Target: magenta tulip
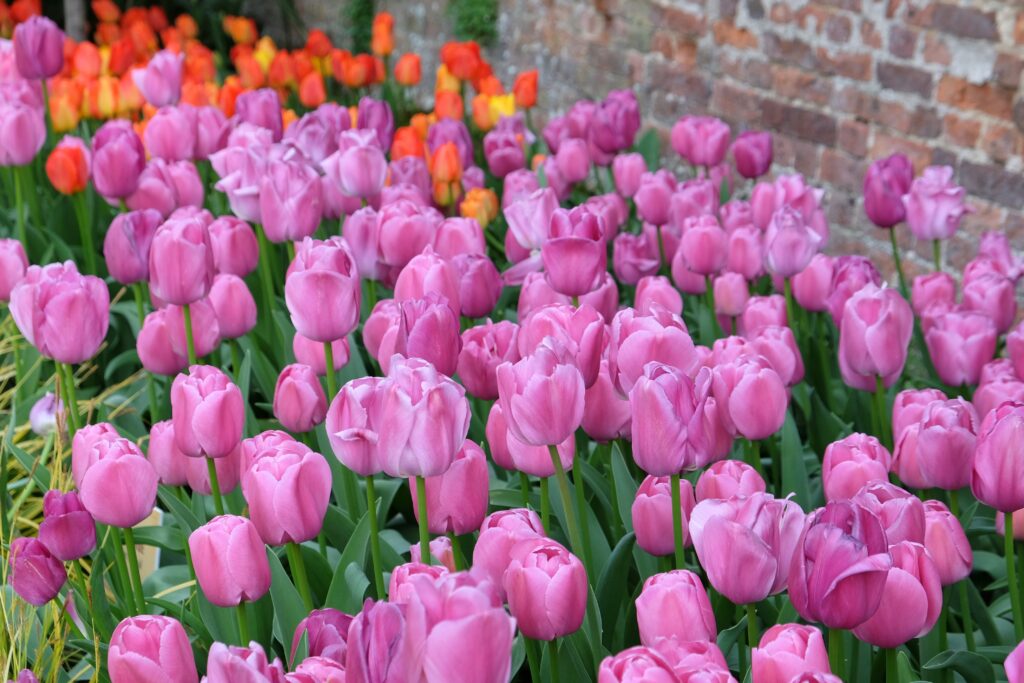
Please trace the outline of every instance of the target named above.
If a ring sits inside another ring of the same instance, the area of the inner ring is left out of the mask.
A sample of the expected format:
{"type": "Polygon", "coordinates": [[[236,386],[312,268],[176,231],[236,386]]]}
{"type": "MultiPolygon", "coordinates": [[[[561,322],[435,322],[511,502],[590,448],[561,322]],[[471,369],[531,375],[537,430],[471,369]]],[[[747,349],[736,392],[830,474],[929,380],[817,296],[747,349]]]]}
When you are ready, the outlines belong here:
{"type": "Polygon", "coordinates": [[[14,287],[24,276],[29,266],[28,260],[23,246],[20,241],[4,237],[0,242],[0,302],[8,302],[14,287]]]}
{"type": "Polygon", "coordinates": [[[863,183],[864,209],[870,221],[880,228],[891,228],[905,219],[906,211],[902,197],[910,190],[913,179],[913,168],[909,159],[901,154],[895,154],[873,162],[867,170],[863,183]]]}
{"type": "Polygon", "coordinates": [[[143,143],[127,120],[118,119],[105,122],[93,137],[92,148],[93,161],[92,168],[93,181],[97,192],[102,196],[110,200],[125,199],[136,190],[141,175],[146,165],[146,159],[143,143]]]}
{"type": "Polygon", "coordinates": [[[854,633],[859,639],[881,648],[893,648],[929,632],[937,621],[942,607],[942,588],[938,571],[930,555],[923,545],[904,541],[891,546],[892,565],[887,574],[882,600],[878,609],[869,619],[855,628],[854,633]]]}
{"type": "Polygon", "coordinates": [[[608,442],[618,438],[629,438],[632,414],[630,404],[617,390],[611,377],[608,361],[602,358],[596,381],[586,391],[584,397],[584,410],[581,426],[584,431],[591,439],[601,442],[608,442]]]}
{"type": "Polygon", "coordinates": [[[236,101],[236,115],[239,121],[255,125],[265,129],[269,131],[274,142],[280,141],[283,133],[282,109],[278,92],[268,88],[244,92],[239,95],[236,101]]]}
{"type": "Polygon", "coordinates": [[[773,214],[765,233],[765,265],[768,272],[783,278],[793,277],[805,269],[819,249],[820,237],[811,227],[807,226],[801,213],[785,205],[773,214]]]}
{"type": "MultiPolygon", "coordinates": [[[[478,529],[487,513],[488,501],[488,476],[487,459],[482,449],[476,443],[467,440],[456,454],[451,466],[443,474],[425,478],[427,507],[428,529],[433,534],[441,535],[451,533],[463,535],[478,529]]],[[[413,501],[413,509],[417,520],[420,514],[418,501],[415,491],[415,482],[410,479],[410,491],[413,501]]]]}
{"type": "Polygon", "coordinates": [[[954,168],[947,166],[932,166],[927,168],[912,182],[908,191],[903,196],[903,203],[906,209],[906,220],[913,234],[919,239],[933,240],[950,238],[955,232],[963,216],[971,210],[964,203],[965,190],[953,183],[954,168]]]}
{"type": "Polygon", "coordinates": [[[121,438],[99,440],[93,445],[90,463],[81,478],[79,490],[82,505],[100,523],[123,528],[133,527],[151,514],[155,504],[158,485],[158,475],[152,464],[145,458],[133,442],[121,438]]]}
{"type": "Polygon", "coordinates": [[[180,622],[172,617],[160,615],[141,615],[123,619],[114,630],[110,640],[107,658],[111,681],[118,683],[143,683],[147,681],[161,680],[170,683],[198,683],[198,675],[188,635],[180,622]]]}
{"type": "Polygon", "coordinates": [[[500,299],[503,289],[503,280],[493,261],[487,256],[475,254],[458,254],[451,261],[459,277],[459,300],[461,308],[460,313],[469,318],[480,318],[491,313],[500,299]]]}
{"type": "Polygon", "coordinates": [[[844,307],[840,329],[839,355],[840,367],[844,382],[853,387],[866,391],[876,391],[876,378],[880,378],[886,387],[891,386],[901,374],[906,360],[910,339],[913,329],[913,314],[908,303],[893,289],[877,287],[869,284],[851,297],[844,307]]]}
{"type": "Polygon", "coordinates": [[[240,389],[220,370],[211,366],[195,365],[190,367],[187,374],[179,374],[174,380],[171,390],[171,403],[176,445],[186,456],[218,458],[226,456],[237,447],[241,440],[245,416],[243,400],[240,389]]]}
{"type": "Polygon", "coordinates": [[[332,608],[315,609],[297,625],[292,642],[290,658],[294,658],[302,639],[306,638],[309,657],[327,659],[343,665],[346,660],[348,633],[354,617],[332,608]]]}
{"type": "Polygon", "coordinates": [[[16,593],[28,603],[37,607],[44,605],[59,594],[67,580],[67,574],[62,562],[53,556],[45,546],[38,539],[22,537],[11,540],[7,559],[9,570],[7,579],[16,593]]]}
{"type": "Polygon", "coordinates": [[[647,647],[635,646],[608,657],[601,662],[598,672],[598,683],[678,683],[679,679],[669,662],[655,651],[647,647]]]}
{"type": "Polygon", "coordinates": [[[612,166],[613,177],[617,191],[624,197],[633,197],[639,188],[641,177],[647,170],[646,163],[642,155],[635,153],[625,153],[617,155],[613,161],[612,166]]]}
{"type": "Polygon", "coordinates": [[[801,674],[807,672],[830,673],[828,655],[821,632],[813,626],[791,623],[774,625],[762,635],[759,646],[752,648],[751,659],[752,679],[760,683],[790,683],[801,674]]]}
{"type": "Polygon", "coordinates": [[[713,117],[693,116],[684,116],[675,123],[671,131],[671,144],[678,154],[695,166],[713,167],[722,162],[728,149],[730,140],[730,130],[727,124],[721,120],[713,117]]]}
{"type": "Polygon", "coordinates": [[[765,492],[766,485],[763,479],[753,467],[741,461],[735,460],[723,460],[714,463],[705,470],[698,479],[695,489],[696,500],[701,501],[715,499],[728,499],[739,496],[744,497],[765,492]]]}
{"type": "Polygon", "coordinates": [[[572,360],[569,351],[560,344],[538,346],[530,355],[514,363],[506,362],[498,366],[496,371],[500,405],[513,435],[525,443],[538,446],[559,444],[571,435],[582,422],[585,389],[583,376],[572,360]]]}
{"type": "Polygon", "coordinates": [[[970,574],[973,563],[973,553],[963,528],[958,520],[941,501],[933,500],[924,501],[926,528],[924,544],[935,563],[942,585],[947,586],[963,580],[970,574]]]}
{"type": "Polygon", "coordinates": [[[118,214],[110,224],[104,240],[103,251],[108,270],[113,278],[122,284],[132,284],[149,279],[149,257],[151,245],[156,232],[163,220],[159,212],[152,209],[145,209],[118,214]]]}
{"type": "Polygon", "coordinates": [[[307,239],[303,241],[289,270],[285,285],[285,299],[293,324],[302,336],[318,342],[332,342],[348,335],[358,325],[361,292],[354,258],[344,239],[335,237],[325,241],[307,239]]]}
{"type": "Polygon", "coordinates": [[[1011,513],[1024,507],[1024,454],[1019,447],[1024,431],[1024,403],[1005,403],[984,416],[978,431],[977,444],[973,459],[971,484],[972,492],[983,503],[1005,513],[1011,513]]]}
{"type": "Polygon", "coordinates": [[[258,263],[259,252],[256,234],[245,221],[231,216],[220,216],[209,225],[208,230],[216,272],[236,275],[242,278],[254,271],[258,263]]]}
{"type": "Polygon", "coordinates": [[[903,541],[909,541],[915,543],[924,543],[926,527],[924,507],[921,500],[906,490],[886,481],[877,481],[866,484],[851,500],[872,513],[878,518],[890,546],[903,541]]]}
{"type": "Polygon", "coordinates": [[[167,50],[162,50],[151,57],[143,69],[133,69],[131,74],[135,85],[148,103],[153,106],[158,108],[176,104],[181,96],[182,73],[185,55],[167,50]]]}
{"type": "Polygon", "coordinates": [[[330,468],[323,456],[304,447],[288,447],[256,459],[242,477],[242,489],[252,521],[264,542],[273,546],[289,543],[301,543],[315,538],[321,529],[331,493],[331,479],[330,468]]]}
{"type": "Polygon", "coordinates": [[[25,80],[47,79],[59,73],[64,65],[64,50],[65,34],[54,21],[44,16],[29,16],[14,29],[13,55],[18,75],[25,80]]]}
{"type": "Polygon", "coordinates": [[[43,497],[43,520],[39,525],[38,538],[54,557],[66,562],[73,561],[90,554],[96,545],[96,530],[94,520],[75,492],[62,493],[58,490],[49,490],[43,497]]]}
{"type": "MultiPolygon", "coordinates": [[[[662,169],[656,172],[645,172],[641,174],[638,188],[633,196],[639,217],[644,221],[660,227],[668,222],[671,198],[676,188],[676,180],[670,171],[662,169]]],[[[664,257],[671,258],[675,253],[669,254],[667,249],[664,257]]]]}
{"type": "Polygon", "coordinates": [[[266,594],[271,584],[270,569],[265,547],[254,523],[245,518],[232,515],[220,515],[192,532],[188,540],[197,579],[205,597],[213,604],[222,607],[238,606],[242,601],[254,601],[266,594]]]}
{"type": "Polygon", "coordinates": [[[552,287],[558,292],[570,296],[579,296],[591,292],[598,286],[601,275],[606,271],[607,257],[603,223],[598,216],[582,207],[577,207],[571,210],[558,209],[552,214],[549,234],[541,249],[541,253],[547,275],[552,287]]]}
{"type": "Polygon", "coordinates": [[[860,433],[854,433],[830,444],[826,447],[822,463],[822,480],[826,501],[850,499],[865,485],[872,482],[887,480],[892,459],[890,453],[876,437],[860,433]]]}
{"type": "MultiPolygon", "coordinates": [[[[666,476],[657,477],[648,475],[642,482],[638,489],[631,508],[632,522],[637,544],[647,553],[657,556],[665,556],[672,555],[675,549],[673,530],[672,498],[670,477],[666,476]]],[[[684,545],[689,546],[691,542],[688,531],[688,520],[695,503],[693,488],[689,482],[681,479],[679,482],[683,539],[684,545]]]]}
{"type": "Polygon", "coordinates": [[[488,321],[483,324],[468,329],[462,333],[462,348],[459,354],[457,370],[459,377],[469,394],[479,399],[495,400],[498,396],[496,369],[503,362],[517,362],[520,357],[517,340],[519,328],[515,323],[507,321],[495,323],[488,321]]]}
{"type": "Polygon", "coordinates": [[[641,643],[651,646],[661,638],[675,637],[682,641],[707,640],[714,641],[717,636],[715,617],[707,594],[698,576],[688,570],[675,570],[654,575],[647,579],[639,596],[636,600],[637,618],[641,643]]]}
{"type": "Polygon", "coordinates": [[[748,131],[738,135],[732,145],[732,152],[737,172],[745,178],[752,179],[765,175],[771,166],[773,157],[772,133],[756,131],[748,131]]]}
{"type": "Polygon", "coordinates": [[[523,636],[540,640],[551,640],[569,635],[579,630],[582,624],[587,604],[587,578],[586,571],[581,560],[555,541],[545,540],[531,545],[528,551],[515,554],[504,574],[503,585],[508,597],[509,610],[523,636]]]}
{"type": "Polygon", "coordinates": [[[269,683],[289,680],[279,659],[269,660],[261,645],[252,640],[246,647],[228,646],[217,641],[211,646],[207,663],[207,675],[202,679],[208,683],[232,683],[236,681],[251,681],[255,683],[269,683]]]}

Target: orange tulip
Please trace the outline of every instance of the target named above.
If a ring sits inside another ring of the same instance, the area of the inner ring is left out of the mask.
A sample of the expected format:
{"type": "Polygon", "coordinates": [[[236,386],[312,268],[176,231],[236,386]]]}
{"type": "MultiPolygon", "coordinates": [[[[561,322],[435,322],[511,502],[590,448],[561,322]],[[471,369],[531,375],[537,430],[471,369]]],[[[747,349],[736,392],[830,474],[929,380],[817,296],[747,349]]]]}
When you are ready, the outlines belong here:
{"type": "Polygon", "coordinates": [[[77,127],[80,122],[83,97],[83,89],[81,84],[72,79],[59,77],[50,80],[48,85],[49,93],[49,109],[51,122],[55,132],[67,132],[77,127]]]}
{"type": "Polygon", "coordinates": [[[435,83],[435,91],[443,91],[460,92],[461,86],[459,79],[452,75],[445,65],[441,64],[437,69],[435,83]]]}
{"type": "Polygon", "coordinates": [[[412,116],[410,120],[410,126],[416,133],[420,139],[425,141],[430,127],[436,121],[436,117],[430,114],[422,113],[417,113],[412,116]]]}
{"type": "Polygon", "coordinates": [[[128,36],[132,42],[136,58],[139,60],[146,60],[156,52],[158,45],[157,37],[151,26],[147,23],[139,22],[133,22],[127,30],[128,36]]]}
{"type": "Polygon", "coordinates": [[[101,72],[101,60],[100,53],[96,45],[88,41],[84,41],[77,44],[74,51],[72,59],[73,72],[77,75],[87,78],[94,78],[99,76],[101,72]]]}
{"type": "Polygon", "coordinates": [[[394,160],[408,156],[413,156],[423,158],[426,152],[426,147],[423,140],[413,128],[409,126],[404,126],[395,130],[391,148],[391,159],[394,160]]]}
{"type": "Polygon", "coordinates": [[[197,38],[199,31],[198,25],[194,18],[188,14],[181,14],[176,17],[174,25],[184,38],[191,40],[197,38]]]}
{"type": "Polygon", "coordinates": [[[94,14],[99,22],[118,22],[121,15],[121,11],[117,4],[110,0],[92,0],[91,5],[94,14]]]}
{"type": "Polygon", "coordinates": [[[165,12],[160,5],[153,5],[148,8],[148,22],[154,32],[159,33],[166,29],[170,24],[165,12]]]}
{"type": "Polygon", "coordinates": [[[490,131],[497,122],[492,115],[489,96],[482,94],[475,95],[471,102],[472,118],[475,125],[482,131],[490,131]]]}
{"type": "Polygon", "coordinates": [[[486,188],[472,188],[460,203],[460,214],[464,217],[476,219],[482,228],[486,228],[488,224],[496,218],[498,214],[499,204],[497,196],[493,190],[486,188]]]}
{"type": "Polygon", "coordinates": [[[188,80],[182,82],[181,103],[197,107],[212,105],[217,102],[218,86],[214,83],[188,80]]]}
{"type": "Polygon", "coordinates": [[[537,171],[543,164],[547,158],[545,154],[541,153],[536,153],[532,158],[530,167],[532,171],[537,171]]]}
{"type": "Polygon", "coordinates": [[[435,105],[434,110],[438,118],[462,119],[465,113],[464,104],[461,96],[458,92],[440,91],[435,94],[435,105]]]}
{"type": "Polygon", "coordinates": [[[231,38],[234,43],[240,45],[254,45],[258,37],[258,31],[255,22],[251,18],[236,16],[226,16],[223,21],[223,26],[224,30],[231,38]]]}
{"type": "Polygon", "coordinates": [[[185,50],[184,73],[185,79],[211,82],[215,80],[217,75],[213,52],[199,42],[193,41],[188,44],[185,50]]]}
{"type": "Polygon", "coordinates": [[[121,21],[121,25],[124,29],[134,24],[139,23],[149,24],[149,17],[146,8],[142,6],[137,6],[126,9],[122,15],[121,21]]]}
{"type": "Polygon", "coordinates": [[[421,61],[419,55],[414,53],[406,53],[399,58],[394,69],[395,80],[400,84],[404,86],[414,86],[418,84],[421,78],[421,61]]]}
{"type": "Polygon", "coordinates": [[[376,15],[373,21],[372,28],[371,48],[373,53],[380,56],[387,56],[391,54],[394,48],[393,29],[394,20],[391,14],[387,12],[381,12],[376,15]]]}
{"type": "MultiPolygon", "coordinates": [[[[121,75],[119,83],[117,109],[119,115],[124,116],[128,116],[146,107],[150,107],[135,84],[134,80],[130,72],[121,75]]],[[[155,108],[149,115],[155,114],[155,108]]]]}
{"type": "Polygon", "coordinates": [[[323,78],[319,72],[311,71],[302,79],[299,89],[299,99],[303,106],[311,109],[317,107],[326,101],[326,93],[323,78]]]}
{"type": "Polygon", "coordinates": [[[62,194],[69,195],[80,192],[86,188],[89,177],[89,162],[84,144],[77,138],[66,138],[53,149],[46,161],[45,168],[47,176],[54,188],[62,194]]]}
{"type": "Polygon", "coordinates": [[[119,76],[129,71],[134,63],[134,48],[129,38],[125,37],[110,44],[110,52],[107,66],[110,73],[119,76]]]}
{"type": "Polygon", "coordinates": [[[310,53],[304,49],[298,50],[292,52],[292,61],[294,74],[297,82],[301,83],[307,75],[316,70],[310,53]]]}
{"type": "Polygon", "coordinates": [[[183,38],[176,27],[171,26],[160,32],[160,39],[163,46],[176,54],[181,53],[183,48],[182,44],[183,38]]]}
{"type": "Polygon", "coordinates": [[[42,9],[41,0],[16,0],[10,7],[11,16],[15,24],[21,23],[33,16],[38,16],[42,14],[42,9]]]}
{"type": "Polygon", "coordinates": [[[477,91],[481,94],[489,96],[496,95],[500,95],[505,92],[500,80],[492,74],[488,74],[485,78],[479,79],[475,85],[477,91]]]}
{"type": "Polygon", "coordinates": [[[454,142],[446,142],[437,148],[433,154],[431,160],[430,168],[433,179],[437,182],[448,183],[460,182],[462,175],[462,166],[458,148],[454,142]]]}
{"type": "Polygon", "coordinates": [[[235,65],[243,88],[248,89],[257,89],[263,87],[265,80],[265,75],[263,69],[253,55],[249,52],[243,52],[235,61],[235,65]]]}
{"type": "Polygon", "coordinates": [[[84,95],[84,109],[88,116],[95,119],[105,119],[112,118],[118,113],[119,95],[120,86],[116,78],[109,76],[102,76],[87,83],[84,95]]]}
{"type": "Polygon", "coordinates": [[[293,62],[291,56],[287,51],[281,50],[276,53],[270,63],[267,73],[267,82],[273,88],[281,90],[295,87],[297,83],[293,62]]]}
{"type": "MultiPolygon", "coordinates": [[[[118,24],[114,23],[101,23],[97,25],[94,35],[94,39],[98,45],[112,45],[122,38],[122,33],[118,24]]],[[[133,52],[133,60],[134,58],[134,46],[126,36],[126,39],[133,52]]]]}
{"type": "Polygon", "coordinates": [[[371,72],[372,75],[370,84],[383,83],[387,75],[387,71],[383,59],[379,57],[373,57],[372,60],[373,64],[373,68],[371,72]]]}
{"type": "Polygon", "coordinates": [[[330,39],[325,32],[319,29],[311,29],[307,35],[306,48],[313,56],[321,58],[326,57],[330,54],[332,47],[330,39]]]}
{"type": "Polygon", "coordinates": [[[296,112],[292,109],[284,109],[282,112],[283,129],[285,130],[293,124],[299,118],[296,112]]]}
{"type": "Polygon", "coordinates": [[[442,46],[440,54],[441,59],[453,76],[462,80],[469,81],[475,79],[482,63],[482,59],[479,46],[474,40],[464,42],[449,42],[442,46]]]}
{"type": "Polygon", "coordinates": [[[228,76],[225,80],[220,90],[219,94],[218,105],[226,117],[230,117],[234,116],[235,110],[235,102],[244,89],[238,76],[228,76]]]}
{"type": "Polygon", "coordinates": [[[538,77],[538,71],[535,69],[517,75],[513,87],[517,107],[524,109],[528,109],[534,107],[537,99],[538,77]]]}

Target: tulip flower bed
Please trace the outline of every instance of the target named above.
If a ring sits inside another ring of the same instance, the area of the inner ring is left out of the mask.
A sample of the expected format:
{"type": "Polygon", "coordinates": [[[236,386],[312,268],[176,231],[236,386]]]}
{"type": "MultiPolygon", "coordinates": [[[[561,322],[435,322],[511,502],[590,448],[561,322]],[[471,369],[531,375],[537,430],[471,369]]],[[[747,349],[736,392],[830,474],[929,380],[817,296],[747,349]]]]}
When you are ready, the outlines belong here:
{"type": "Polygon", "coordinates": [[[682,114],[664,152],[629,90],[577,103],[536,130],[537,72],[521,73],[508,93],[473,43],[445,44],[429,111],[415,106],[420,58],[395,55],[390,16],[374,20],[373,54],[351,55],[314,30],[300,50],[281,51],[246,18],[228,17],[231,71],[220,75],[191,18],[97,1],[97,41],[72,44],[49,19],[27,17],[0,46],[1,301],[8,302],[0,326],[0,518],[4,553],[0,681],[383,683],[638,682],[1024,681],[1024,630],[1015,538],[1024,534],[1024,327],[1017,325],[1015,283],[1024,268],[1002,233],[986,233],[963,274],[944,270],[943,251],[970,205],[948,168],[917,169],[899,155],[875,162],[864,179],[864,209],[875,229],[908,231],[934,245],[934,271],[905,280],[894,238],[894,285],[861,254],[827,255],[826,197],[798,176],[773,173],[771,132],[732,133],[724,121],[682,114]]]}

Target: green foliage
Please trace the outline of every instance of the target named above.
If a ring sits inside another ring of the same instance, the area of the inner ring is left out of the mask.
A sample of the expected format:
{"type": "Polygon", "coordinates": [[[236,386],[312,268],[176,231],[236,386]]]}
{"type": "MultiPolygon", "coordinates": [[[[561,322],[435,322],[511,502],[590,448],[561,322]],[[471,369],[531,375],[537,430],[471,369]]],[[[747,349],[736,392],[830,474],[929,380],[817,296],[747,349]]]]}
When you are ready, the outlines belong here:
{"type": "Polygon", "coordinates": [[[346,9],[346,17],[351,38],[351,48],[354,53],[370,53],[373,21],[376,13],[376,0],[350,0],[346,9]]]}
{"type": "Polygon", "coordinates": [[[498,0],[450,0],[448,7],[448,12],[453,22],[454,35],[457,39],[465,41],[472,40],[484,46],[492,46],[497,38],[498,0]]]}

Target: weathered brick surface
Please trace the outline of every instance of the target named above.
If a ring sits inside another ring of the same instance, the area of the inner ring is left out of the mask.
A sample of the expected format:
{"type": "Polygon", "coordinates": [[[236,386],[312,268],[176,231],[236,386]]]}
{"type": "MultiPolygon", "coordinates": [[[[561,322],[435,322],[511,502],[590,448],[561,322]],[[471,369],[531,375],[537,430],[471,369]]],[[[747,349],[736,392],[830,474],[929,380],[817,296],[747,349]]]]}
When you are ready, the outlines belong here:
{"type": "MultiPolygon", "coordinates": [[[[600,98],[610,88],[634,88],[647,122],[664,135],[679,116],[690,112],[723,117],[735,131],[764,127],[775,131],[777,172],[800,171],[826,190],[835,251],[867,251],[882,263],[888,263],[888,235],[867,226],[859,196],[863,171],[870,160],[898,151],[908,154],[918,169],[930,163],[952,164],[977,211],[965,221],[965,229],[948,251],[955,263],[970,258],[974,240],[982,229],[1005,227],[1017,244],[1024,245],[1024,10],[1020,0],[502,0],[498,44],[489,53],[498,75],[508,84],[519,70],[536,67],[541,71],[540,113],[562,112],[579,97],[600,98]]],[[[398,49],[418,51],[424,58],[424,82],[417,95],[429,102],[437,49],[452,34],[444,0],[378,0],[378,4],[394,13],[398,49]]],[[[343,35],[339,4],[321,0],[297,0],[311,24],[336,27],[335,35],[343,35]]],[[[913,240],[904,230],[901,240],[909,250],[913,240]]]]}

